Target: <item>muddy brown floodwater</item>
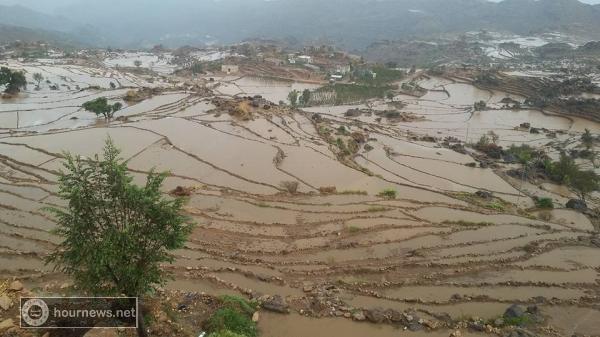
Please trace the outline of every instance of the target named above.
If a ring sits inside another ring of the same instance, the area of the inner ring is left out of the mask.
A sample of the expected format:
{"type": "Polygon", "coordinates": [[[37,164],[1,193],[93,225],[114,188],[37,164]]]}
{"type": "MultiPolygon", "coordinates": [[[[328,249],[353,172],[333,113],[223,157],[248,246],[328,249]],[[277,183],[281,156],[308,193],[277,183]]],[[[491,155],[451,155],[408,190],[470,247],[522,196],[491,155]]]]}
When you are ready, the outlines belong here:
{"type": "MultiPolygon", "coordinates": [[[[573,142],[585,128],[599,132],[600,124],[527,110],[514,111],[502,110],[500,102],[507,94],[480,90],[468,84],[437,78],[423,79],[422,87],[447,91],[432,91],[420,98],[398,96],[405,104],[404,110],[421,117],[409,122],[378,121],[372,116],[346,117],[346,110],[366,106],[312,107],[296,111],[288,109],[257,109],[248,120],[241,120],[215,108],[210,99],[174,89],[123,109],[117,115],[129,117],[106,123],[78,109],[84,101],[105,95],[117,101],[127,90],[109,87],[112,80],[123,86],[145,85],[145,80],[110,69],[98,69],[57,64],[20,64],[13,60],[10,65],[31,72],[38,71],[66,86],[58,92],[42,89],[42,93],[31,91],[0,105],[0,268],[2,275],[27,278],[38,283],[61,276],[43,264],[42,259],[61,240],[50,233],[55,225],[41,208],[65,205],[57,196],[57,177],[63,150],[89,157],[100,151],[107,135],[119,146],[138,182],[154,167],[171,172],[164,191],[180,186],[195,188],[185,208],[198,224],[183,249],[175,251],[176,263],[170,267],[177,279],[166,286],[172,289],[220,294],[282,295],[293,311],[288,316],[262,312],[259,328],[263,337],[345,336],[448,336],[451,330],[423,328],[415,333],[390,325],[355,322],[347,316],[376,308],[410,312],[430,322],[447,314],[452,319],[500,317],[510,304],[538,305],[557,335],[599,335],[600,248],[592,243],[599,229],[586,215],[561,208],[571,192],[549,183],[542,188],[509,179],[497,169],[466,166],[476,160],[471,154],[461,154],[440,146],[440,142],[420,141],[417,136],[452,137],[472,141],[491,130],[500,136],[500,145],[521,144],[550,148],[548,143],[573,142]],[[342,160],[314,124],[313,113],[318,113],[327,127],[365,133],[370,152],[362,145],[354,157],[342,160]],[[546,217],[531,209],[533,195],[548,196],[557,202],[557,208],[546,217]],[[526,122],[560,132],[552,139],[514,128],[526,122]],[[480,190],[492,192],[499,206],[463,197],[480,190]],[[497,109],[472,113],[471,105],[481,99],[497,109]],[[298,181],[298,195],[287,194],[280,184],[285,181],[298,181]],[[397,191],[396,201],[381,198],[378,192],[391,188],[397,191]],[[324,186],[339,193],[321,196],[324,186]],[[84,88],[98,84],[103,90],[84,88]]],[[[216,96],[242,96],[259,94],[272,101],[285,100],[290,90],[314,89],[318,86],[248,77],[217,78],[216,96]]],[[[128,57],[106,60],[111,65],[130,62],[128,57]]],[[[385,102],[372,102],[375,109],[387,109],[385,102]]],[[[464,331],[462,336],[480,336],[486,334],[464,331]]]]}

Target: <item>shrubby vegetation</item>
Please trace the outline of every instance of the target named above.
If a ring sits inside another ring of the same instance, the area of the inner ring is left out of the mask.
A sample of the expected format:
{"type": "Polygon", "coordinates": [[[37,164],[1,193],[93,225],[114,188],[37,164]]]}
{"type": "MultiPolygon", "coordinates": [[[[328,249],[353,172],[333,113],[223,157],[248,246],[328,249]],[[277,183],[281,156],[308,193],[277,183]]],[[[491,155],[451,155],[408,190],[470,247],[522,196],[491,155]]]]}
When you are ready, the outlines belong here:
{"type": "Polygon", "coordinates": [[[209,332],[211,332],[211,336],[232,336],[255,337],[258,335],[257,329],[255,324],[248,315],[232,308],[221,308],[214,313],[208,321],[206,325],[209,332]]]}
{"type": "Polygon", "coordinates": [[[10,94],[14,94],[19,93],[21,89],[25,89],[27,85],[27,81],[24,73],[20,71],[14,71],[6,67],[0,67],[0,86],[5,86],[5,93],[10,94]]]}
{"type": "Polygon", "coordinates": [[[240,297],[234,296],[222,296],[220,299],[222,305],[208,320],[205,325],[209,333],[209,337],[257,337],[258,331],[255,322],[252,321],[252,315],[258,308],[256,303],[248,301],[240,297]]]}
{"type": "Polygon", "coordinates": [[[563,153],[557,162],[552,162],[549,160],[544,161],[544,170],[552,180],[569,186],[577,195],[581,200],[585,201],[586,199],[592,192],[600,190],[600,176],[593,171],[589,170],[582,170],[575,162],[573,158],[563,153]]]}
{"type": "Polygon", "coordinates": [[[487,105],[488,104],[484,101],[479,101],[474,103],[474,107],[475,111],[481,111],[486,109],[487,105]]]}
{"type": "Polygon", "coordinates": [[[491,158],[500,159],[504,153],[503,148],[495,143],[498,141],[497,135],[493,133],[482,135],[478,142],[472,147],[484,153],[491,158]]]}
{"type": "Polygon", "coordinates": [[[122,103],[117,102],[112,105],[108,104],[107,98],[101,97],[91,101],[86,102],[81,106],[86,110],[94,113],[98,116],[102,115],[106,119],[110,119],[114,116],[115,112],[122,108],[122,103]]]}
{"type": "Polygon", "coordinates": [[[536,206],[539,208],[547,209],[551,209],[555,207],[551,198],[540,198],[536,200],[536,206]]]}
{"type": "Polygon", "coordinates": [[[311,102],[314,104],[334,104],[339,105],[344,104],[361,102],[373,98],[385,98],[387,93],[396,89],[396,88],[390,85],[375,86],[363,84],[343,84],[337,83],[319,88],[313,93],[311,102]]]}
{"type": "MultiPolygon", "coordinates": [[[[124,160],[119,157],[120,151],[107,139],[102,159],[97,155],[89,160],[66,153],[64,166],[66,171],[59,176],[59,196],[67,202],[65,208],[48,208],[57,223],[56,233],[64,239],[47,259],[54,264],[56,269],[70,276],[74,281],[77,288],[93,295],[141,297],[151,291],[154,286],[165,284],[166,274],[160,265],[174,261],[171,251],[182,248],[193,226],[182,213],[183,198],[164,198],[161,189],[167,174],[150,172],[144,186],[135,185],[124,160]]],[[[140,312],[138,335],[145,336],[144,321],[140,312]]]]}
{"type": "Polygon", "coordinates": [[[388,188],[390,189],[385,189],[379,193],[379,196],[388,199],[396,199],[397,195],[397,191],[394,189],[388,188]]]}

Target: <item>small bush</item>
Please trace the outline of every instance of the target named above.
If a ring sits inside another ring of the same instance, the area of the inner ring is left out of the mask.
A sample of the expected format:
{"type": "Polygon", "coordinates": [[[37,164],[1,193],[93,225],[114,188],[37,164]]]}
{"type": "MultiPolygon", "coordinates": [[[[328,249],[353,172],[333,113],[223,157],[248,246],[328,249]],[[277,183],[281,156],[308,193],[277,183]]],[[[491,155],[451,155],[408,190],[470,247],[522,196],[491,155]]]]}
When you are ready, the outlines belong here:
{"type": "Polygon", "coordinates": [[[237,296],[228,295],[224,295],[219,298],[223,303],[224,307],[232,309],[251,315],[257,310],[257,304],[249,301],[241,297],[237,296]]]}
{"type": "Polygon", "coordinates": [[[388,199],[396,199],[397,195],[397,191],[394,189],[386,189],[379,193],[379,196],[388,199]]]}
{"type": "Polygon", "coordinates": [[[258,333],[256,326],[249,316],[231,308],[223,308],[216,311],[209,319],[207,323],[207,329],[211,334],[216,333],[216,336],[226,336],[228,335],[223,335],[226,331],[248,337],[256,337],[258,333]]]}
{"type": "Polygon", "coordinates": [[[334,194],[337,192],[337,188],[334,186],[324,186],[319,188],[319,192],[322,194],[334,194]]]}
{"type": "Polygon", "coordinates": [[[497,202],[493,202],[485,206],[486,208],[498,211],[504,211],[505,209],[504,205],[501,204],[497,202]]]}
{"type": "Polygon", "coordinates": [[[553,209],[554,207],[553,202],[551,198],[539,198],[536,202],[536,204],[538,208],[549,209],[553,209]]]}
{"type": "Polygon", "coordinates": [[[524,326],[530,323],[531,323],[531,318],[528,316],[524,316],[520,317],[513,317],[507,318],[509,317],[504,317],[504,325],[507,326],[524,326]]]}
{"type": "Polygon", "coordinates": [[[298,193],[297,192],[299,186],[299,183],[296,181],[285,181],[280,183],[280,186],[287,191],[292,194],[298,193]]]}

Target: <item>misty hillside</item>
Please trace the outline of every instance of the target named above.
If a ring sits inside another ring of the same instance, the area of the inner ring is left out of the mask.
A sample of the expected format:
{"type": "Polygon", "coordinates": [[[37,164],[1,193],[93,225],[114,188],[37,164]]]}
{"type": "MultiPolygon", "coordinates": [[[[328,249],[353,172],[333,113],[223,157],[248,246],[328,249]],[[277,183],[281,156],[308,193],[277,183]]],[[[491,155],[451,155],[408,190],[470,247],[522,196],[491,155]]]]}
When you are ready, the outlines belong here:
{"type": "Polygon", "coordinates": [[[172,1],[142,0],[121,1],[115,0],[91,0],[60,7],[61,17],[27,11],[20,7],[8,15],[3,7],[0,13],[0,23],[39,29],[50,29],[75,34],[87,43],[125,47],[151,46],[160,43],[170,46],[207,43],[232,43],[248,38],[293,38],[303,41],[329,41],[348,48],[362,48],[377,40],[452,34],[482,29],[524,34],[553,31],[560,31],[591,39],[600,39],[600,5],[588,5],[575,0],[507,0],[497,3],[480,0],[294,0],[231,0],[209,1],[181,0],[172,1]],[[83,32],[79,27],[89,27],[83,32]],[[88,37],[85,32],[95,34],[88,37]]]}
{"type": "Polygon", "coordinates": [[[79,38],[72,36],[68,34],[55,31],[27,28],[0,24],[0,43],[7,44],[16,41],[28,42],[45,41],[61,46],[80,46],[84,45],[79,38]]]}

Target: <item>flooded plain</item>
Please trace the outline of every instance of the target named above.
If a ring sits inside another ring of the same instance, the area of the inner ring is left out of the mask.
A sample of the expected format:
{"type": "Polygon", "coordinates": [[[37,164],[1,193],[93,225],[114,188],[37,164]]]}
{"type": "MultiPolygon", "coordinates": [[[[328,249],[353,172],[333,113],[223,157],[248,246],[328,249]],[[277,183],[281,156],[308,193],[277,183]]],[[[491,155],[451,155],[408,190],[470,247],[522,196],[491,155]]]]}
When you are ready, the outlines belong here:
{"type": "MultiPolygon", "coordinates": [[[[240,119],[219,108],[213,100],[217,95],[232,100],[258,95],[274,103],[285,101],[290,90],[316,89],[318,85],[245,76],[216,78],[213,94],[204,96],[174,88],[125,107],[116,115],[124,118],[107,122],[81,110],[81,103],[100,96],[118,102],[128,90],[144,85],[145,80],[118,70],[139,60],[159,73],[170,73],[169,60],[141,54],[118,55],[105,59],[106,68],[89,68],[45,63],[20,65],[28,73],[41,71],[62,90],[30,90],[0,105],[0,271],[6,276],[56,277],[41,260],[61,240],[50,232],[55,225],[43,210],[44,206],[65,204],[57,196],[57,180],[64,150],[88,157],[100,152],[108,135],[123,150],[122,155],[139,182],[152,168],[171,173],[165,184],[165,193],[179,185],[192,189],[185,209],[197,224],[185,248],[176,252],[172,269],[176,278],[167,288],[218,294],[281,295],[291,304],[292,315],[264,314],[258,325],[263,336],[449,336],[450,330],[406,332],[391,326],[355,322],[342,315],[332,315],[329,309],[313,310],[319,318],[302,316],[307,304],[319,297],[318,289],[332,290],[338,306],[351,307],[355,310],[416,308],[420,316],[432,318],[431,313],[447,313],[453,317],[500,317],[509,304],[538,305],[559,333],[597,335],[600,261],[600,248],[592,243],[599,229],[586,215],[557,206],[548,220],[542,220],[522,184],[515,184],[497,168],[475,166],[472,153],[459,153],[421,136],[454,137],[471,142],[490,131],[498,134],[500,145],[525,144],[545,147],[551,142],[564,142],[579,136],[584,127],[598,133],[600,124],[531,110],[506,110],[499,103],[507,94],[477,89],[470,84],[435,78],[423,79],[421,86],[433,90],[421,98],[401,96],[402,110],[421,117],[411,121],[376,120],[373,116],[347,117],[346,111],[357,106],[255,109],[248,119],[240,119]],[[362,133],[366,139],[354,155],[342,159],[319,127],[339,130],[341,125],[349,132],[362,133]],[[517,128],[522,122],[560,132],[552,139],[517,128]],[[494,195],[493,203],[464,198],[484,190],[494,195]],[[473,101],[486,100],[494,109],[476,112],[472,110],[473,101]],[[395,201],[379,194],[385,188],[397,191],[395,201]],[[297,190],[288,190],[289,182],[297,182],[297,190]],[[320,115],[320,125],[315,122],[314,113],[320,115]]],[[[561,201],[565,191],[549,186],[543,192],[561,201]]],[[[386,109],[386,102],[372,102],[376,109],[386,109]]],[[[485,335],[464,331],[463,336],[485,335]]]]}

